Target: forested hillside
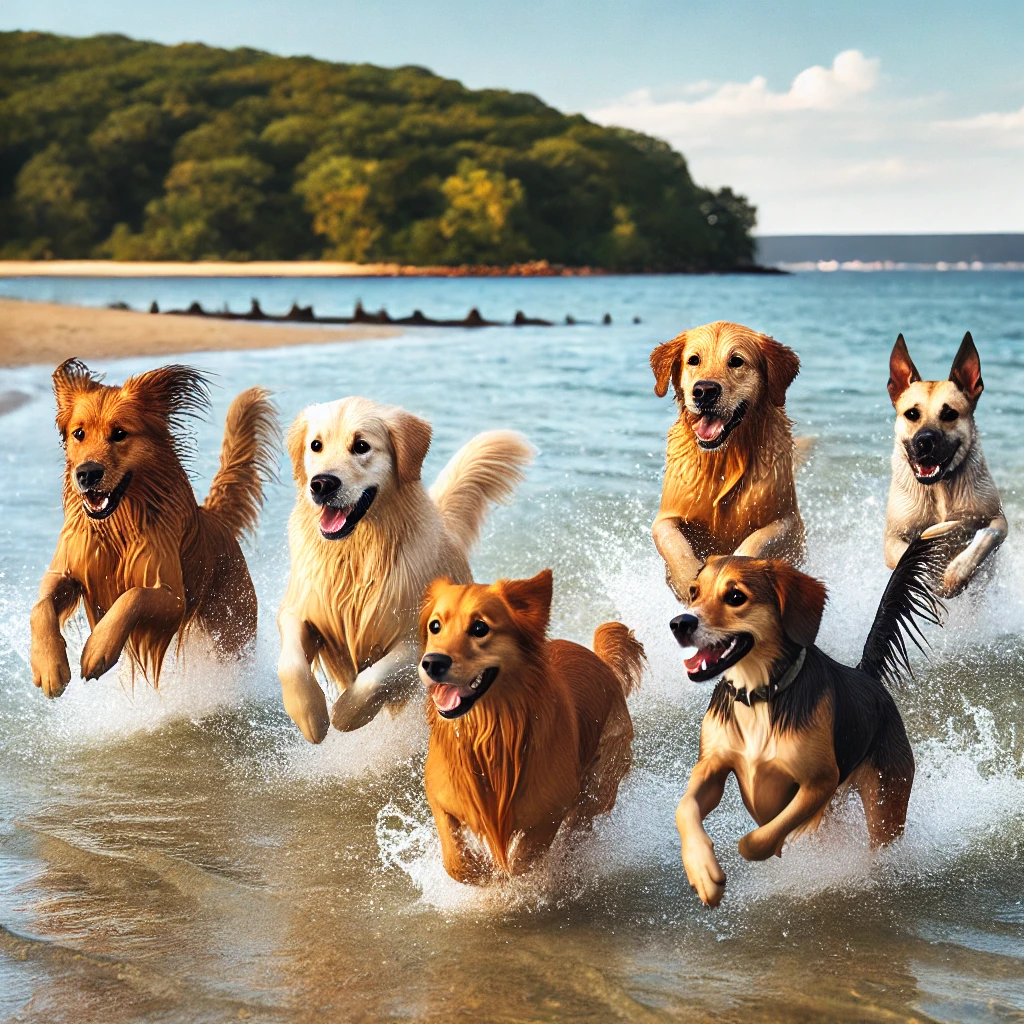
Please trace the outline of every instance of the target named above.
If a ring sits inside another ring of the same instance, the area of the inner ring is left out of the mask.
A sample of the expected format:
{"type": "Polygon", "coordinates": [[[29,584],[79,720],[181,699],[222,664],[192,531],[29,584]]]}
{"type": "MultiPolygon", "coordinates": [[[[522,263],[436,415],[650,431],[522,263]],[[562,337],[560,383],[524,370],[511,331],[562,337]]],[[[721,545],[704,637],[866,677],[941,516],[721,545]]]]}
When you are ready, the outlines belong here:
{"type": "Polygon", "coordinates": [[[563,114],[529,94],[470,89],[418,67],[388,69],[189,44],[171,47],[111,35],[77,39],[32,32],[0,33],[0,257],[226,260],[322,258],[423,264],[506,263],[534,259],[623,270],[728,270],[752,263],[754,208],[728,188],[713,192],[694,185],[683,157],[660,140],[563,114]]]}

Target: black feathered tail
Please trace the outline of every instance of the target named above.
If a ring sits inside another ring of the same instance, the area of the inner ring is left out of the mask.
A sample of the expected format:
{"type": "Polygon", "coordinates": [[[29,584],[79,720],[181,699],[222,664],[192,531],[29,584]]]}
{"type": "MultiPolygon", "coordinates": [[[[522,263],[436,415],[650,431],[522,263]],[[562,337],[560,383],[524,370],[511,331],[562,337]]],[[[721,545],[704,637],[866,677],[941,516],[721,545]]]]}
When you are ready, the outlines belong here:
{"type": "Polygon", "coordinates": [[[921,629],[921,622],[942,625],[945,609],[943,603],[932,591],[930,583],[943,563],[941,548],[942,536],[924,540],[919,538],[910,544],[894,569],[884,591],[864,647],[859,669],[888,685],[898,684],[912,674],[907,643],[908,638],[920,651],[926,642],[921,629]]]}

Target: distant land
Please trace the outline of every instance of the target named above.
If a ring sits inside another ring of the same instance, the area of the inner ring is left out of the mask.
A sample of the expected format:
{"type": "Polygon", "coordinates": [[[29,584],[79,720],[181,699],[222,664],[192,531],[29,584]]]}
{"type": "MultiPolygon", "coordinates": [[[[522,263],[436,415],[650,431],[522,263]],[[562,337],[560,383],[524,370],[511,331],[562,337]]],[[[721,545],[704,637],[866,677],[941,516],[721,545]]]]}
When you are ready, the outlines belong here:
{"type": "Polygon", "coordinates": [[[856,261],[863,263],[950,264],[980,262],[984,264],[1024,263],[1024,233],[999,234],[832,235],[757,236],[757,262],[767,266],[837,261],[841,264],[856,261]]]}

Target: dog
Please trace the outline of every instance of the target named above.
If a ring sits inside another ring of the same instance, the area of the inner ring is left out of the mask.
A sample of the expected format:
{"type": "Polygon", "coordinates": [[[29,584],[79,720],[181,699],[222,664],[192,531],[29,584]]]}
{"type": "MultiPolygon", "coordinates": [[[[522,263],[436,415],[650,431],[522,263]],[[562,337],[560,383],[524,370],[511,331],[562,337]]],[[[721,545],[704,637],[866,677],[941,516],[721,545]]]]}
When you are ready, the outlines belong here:
{"type": "Polygon", "coordinates": [[[428,422],[398,407],[382,405],[358,396],[306,408],[291,425],[287,443],[298,493],[289,524],[291,573],[278,618],[282,646],[278,668],[285,709],[309,742],[321,743],[331,724],[345,732],[369,723],[385,704],[403,704],[414,690],[419,651],[416,634],[420,600],[427,585],[441,575],[466,584],[472,579],[467,556],[477,538],[490,504],[509,500],[535,450],[519,433],[500,431],[479,434],[453,457],[428,493],[421,481],[421,469],[433,435],[428,422]],[[313,672],[319,667],[342,689],[328,716],[326,697],[313,672]]]}
{"type": "Polygon", "coordinates": [[[528,869],[549,848],[563,821],[571,829],[586,827],[595,816],[612,810],[620,781],[630,767],[633,730],[625,699],[639,683],[645,659],[642,646],[625,626],[614,621],[597,627],[592,650],[565,640],[546,640],[552,594],[552,572],[546,569],[529,580],[501,580],[492,585],[458,585],[446,579],[435,581],[426,592],[418,629],[423,652],[418,673],[428,692],[429,747],[425,769],[426,792],[440,838],[445,870],[459,882],[482,883],[497,870],[514,876],[528,869]],[[466,831],[487,845],[491,862],[467,839],[466,831]]]}
{"type": "Polygon", "coordinates": [[[720,321],[692,329],[657,347],[650,356],[657,397],[664,397],[671,381],[680,415],[668,434],[666,465],[661,504],[652,529],[655,544],[666,564],[668,583],[681,601],[706,558],[717,553],[782,558],[797,564],[804,555],[804,528],[798,507],[794,479],[794,444],[785,408],[786,391],[799,371],[799,358],[790,348],[763,334],[734,323],[720,321]]]}
{"type": "Polygon", "coordinates": [[[81,653],[81,678],[102,677],[127,651],[133,667],[157,687],[165,655],[176,633],[180,644],[194,627],[204,630],[227,657],[239,654],[255,640],[258,600],[238,540],[256,526],[263,498],[263,483],[273,476],[278,428],[269,392],[255,386],[237,396],[228,410],[219,468],[204,504],[198,505],[184,467],[183,421],[208,407],[208,384],[202,373],[188,366],[170,365],[131,377],[120,386],[106,385],[78,359],[68,359],[55,370],[52,379],[57,408],[56,422],[66,454],[63,487],[64,525],[31,615],[31,664],[34,683],[50,698],[60,696],[72,678],[61,627],[82,603],[92,632],[81,653]]]}
{"type": "Polygon", "coordinates": [[[914,758],[899,711],[887,687],[908,671],[907,638],[920,645],[921,622],[940,623],[942,607],[930,589],[938,538],[911,544],[889,579],[857,669],[839,664],[814,645],[826,599],[825,585],[782,561],[722,555],[710,559],[690,585],[688,609],[669,623],[680,646],[697,649],[684,663],[692,682],[717,681],[701,728],[699,757],[676,813],[686,877],[705,905],[718,906],[727,882],[702,821],[720,802],[729,773],[735,773],[744,804],[758,826],[739,841],[739,853],[750,861],[780,855],[787,837],[816,828],[839,786],[846,782],[860,793],[872,847],[885,844],[902,835],[914,774],[914,758]]]}
{"type": "Polygon", "coordinates": [[[981,375],[980,358],[970,333],[966,332],[946,381],[923,381],[910,356],[903,335],[899,335],[890,357],[889,394],[896,413],[892,474],[885,530],[885,561],[891,569],[915,537],[942,534],[953,524],[959,525],[960,550],[946,566],[939,589],[943,597],[952,597],[962,592],[991,553],[1004,541],[1008,529],[998,492],[982,453],[973,413],[985,386],[981,375]]]}

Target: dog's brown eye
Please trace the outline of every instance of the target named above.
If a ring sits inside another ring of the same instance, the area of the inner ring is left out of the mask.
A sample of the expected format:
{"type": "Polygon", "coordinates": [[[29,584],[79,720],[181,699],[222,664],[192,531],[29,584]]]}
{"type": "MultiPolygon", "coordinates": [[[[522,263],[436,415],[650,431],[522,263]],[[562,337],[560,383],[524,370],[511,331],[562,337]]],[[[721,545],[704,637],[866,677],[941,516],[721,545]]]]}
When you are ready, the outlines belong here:
{"type": "Polygon", "coordinates": [[[691,601],[697,600],[698,592],[698,588],[695,586],[691,586],[689,589],[689,597],[691,601]]]}
{"type": "Polygon", "coordinates": [[[85,437],[85,431],[81,428],[76,428],[73,432],[72,436],[78,441],[83,441],[85,437]]]}
{"type": "Polygon", "coordinates": [[[489,634],[490,628],[487,623],[482,620],[476,620],[471,625],[469,629],[469,634],[474,637],[481,638],[489,634]]]}
{"type": "Polygon", "coordinates": [[[436,619],[431,620],[428,626],[429,631],[433,634],[438,634],[441,630],[441,624],[439,620],[435,618],[436,619]]]}
{"type": "Polygon", "coordinates": [[[744,366],[744,361],[742,357],[738,355],[734,355],[729,359],[728,366],[731,368],[738,368],[744,366]]]}
{"type": "Polygon", "coordinates": [[[688,357],[687,363],[692,366],[698,366],[700,362],[700,358],[698,354],[693,354],[688,357]]]}
{"type": "Polygon", "coordinates": [[[944,422],[955,422],[959,417],[959,413],[954,409],[948,406],[944,406],[940,413],[940,420],[944,422]]]}
{"type": "Polygon", "coordinates": [[[114,428],[111,434],[111,441],[116,443],[125,440],[127,436],[127,432],[122,428],[114,428]]]}
{"type": "Polygon", "coordinates": [[[352,453],[359,455],[364,454],[370,451],[371,447],[368,442],[361,438],[357,438],[354,442],[351,448],[352,453]]]}
{"type": "Polygon", "coordinates": [[[318,439],[314,439],[310,444],[310,447],[313,452],[318,452],[322,451],[323,447],[322,441],[318,439]]]}
{"type": "Polygon", "coordinates": [[[737,607],[743,605],[747,600],[747,596],[738,589],[734,588],[726,592],[723,599],[726,604],[733,607],[737,607]]]}
{"type": "Polygon", "coordinates": [[[904,414],[906,419],[912,422],[916,422],[920,417],[920,411],[916,408],[909,408],[904,414]]]}

